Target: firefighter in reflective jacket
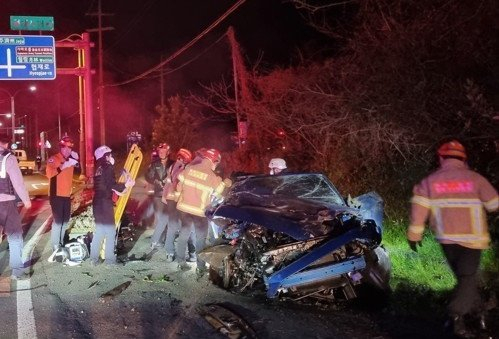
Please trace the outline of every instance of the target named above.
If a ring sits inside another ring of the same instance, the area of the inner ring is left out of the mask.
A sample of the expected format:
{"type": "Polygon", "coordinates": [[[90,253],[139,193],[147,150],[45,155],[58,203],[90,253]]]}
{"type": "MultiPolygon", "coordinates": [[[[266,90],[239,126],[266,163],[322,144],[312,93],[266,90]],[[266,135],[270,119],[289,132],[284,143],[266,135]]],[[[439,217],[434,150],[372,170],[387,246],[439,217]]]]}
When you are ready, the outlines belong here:
{"type": "MultiPolygon", "coordinates": [[[[185,253],[187,240],[192,230],[194,230],[196,237],[196,241],[195,245],[197,253],[204,249],[208,230],[208,224],[205,215],[205,210],[211,201],[212,197],[220,197],[225,187],[230,186],[230,180],[223,180],[213,172],[221,161],[221,155],[219,151],[215,149],[203,150],[200,152],[201,162],[186,167],[184,171],[180,173],[178,177],[177,192],[178,196],[177,209],[180,213],[181,228],[176,248],[178,267],[180,269],[188,269],[184,256],[179,254],[185,253]]],[[[205,273],[205,262],[201,260],[198,255],[197,264],[197,272],[199,276],[205,273]]]]}
{"type": "Polygon", "coordinates": [[[441,145],[438,150],[440,168],[431,174],[414,187],[410,223],[407,234],[410,247],[415,251],[421,244],[425,223],[428,218],[437,240],[440,243],[448,263],[457,279],[457,285],[448,307],[450,322],[456,335],[466,335],[467,330],[463,321],[463,315],[479,311],[475,314],[479,319],[481,328],[485,328],[484,310],[478,288],[477,272],[479,267],[481,251],[489,246],[490,239],[486,217],[486,211],[490,212],[499,209],[498,193],[486,179],[477,173],[469,169],[465,163],[467,157],[465,148],[458,141],[454,140],[441,145]]]}
{"type": "Polygon", "coordinates": [[[72,190],[74,169],[78,164],[78,154],[72,150],[74,145],[73,141],[69,136],[65,136],[59,141],[60,152],[48,158],[46,169],[46,175],[49,180],[49,200],[52,211],[53,219],[51,231],[51,241],[54,252],[62,245],[70,217],[71,211],[71,206],[70,197],[72,190]]]}
{"type": "MultiPolygon", "coordinates": [[[[178,176],[192,160],[192,155],[189,150],[182,148],[177,152],[177,160],[169,167],[165,185],[163,191],[162,201],[166,206],[168,219],[167,223],[168,223],[165,242],[165,248],[167,253],[166,260],[168,262],[173,262],[175,258],[175,239],[180,230],[179,212],[176,207],[178,197],[175,193],[178,182],[178,176]]],[[[192,231],[188,241],[188,261],[193,262],[197,261],[192,231]]]]}

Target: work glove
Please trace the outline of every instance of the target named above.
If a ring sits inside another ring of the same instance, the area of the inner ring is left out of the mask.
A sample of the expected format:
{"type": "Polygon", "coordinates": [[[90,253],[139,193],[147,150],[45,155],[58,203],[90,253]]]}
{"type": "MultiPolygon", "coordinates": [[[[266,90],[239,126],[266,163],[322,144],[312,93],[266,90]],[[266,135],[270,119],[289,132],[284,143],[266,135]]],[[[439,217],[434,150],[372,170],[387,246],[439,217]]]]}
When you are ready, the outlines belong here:
{"type": "Polygon", "coordinates": [[[125,187],[128,188],[133,187],[135,184],[135,180],[132,178],[130,177],[129,176],[125,182],[125,187]]]}
{"type": "Polygon", "coordinates": [[[72,158],[69,159],[60,166],[61,170],[62,170],[69,167],[74,166],[76,166],[78,163],[78,161],[74,159],[70,159],[72,158]]]}
{"type": "Polygon", "coordinates": [[[79,160],[79,156],[77,152],[73,151],[72,151],[70,155],[70,158],[77,160],[79,160]]]}
{"type": "Polygon", "coordinates": [[[232,180],[228,178],[227,178],[223,180],[223,182],[225,186],[225,187],[230,188],[232,185],[232,180]]]}
{"type": "Polygon", "coordinates": [[[422,247],[422,241],[414,241],[408,240],[409,246],[414,252],[418,252],[418,246],[421,247],[422,247]]]}

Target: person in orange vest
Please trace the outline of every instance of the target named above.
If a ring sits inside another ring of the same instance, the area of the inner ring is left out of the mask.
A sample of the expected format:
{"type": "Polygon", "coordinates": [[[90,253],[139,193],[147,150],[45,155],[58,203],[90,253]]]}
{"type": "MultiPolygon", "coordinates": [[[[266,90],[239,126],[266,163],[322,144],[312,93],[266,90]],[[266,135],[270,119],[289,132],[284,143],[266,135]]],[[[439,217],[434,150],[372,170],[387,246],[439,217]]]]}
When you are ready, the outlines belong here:
{"type": "MultiPolygon", "coordinates": [[[[70,197],[72,192],[73,180],[73,176],[75,167],[79,166],[78,162],[79,158],[77,153],[73,151],[74,143],[72,139],[68,136],[64,136],[59,143],[59,152],[48,159],[46,167],[46,176],[49,180],[49,200],[52,211],[53,219],[51,231],[51,242],[54,253],[63,245],[64,239],[71,213],[71,206],[70,197]]],[[[49,259],[54,257],[52,255],[49,259]]]]}
{"type": "MultiPolygon", "coordinates": [[[[195,246],[197,254],[204,249],[208,231],[208,223],[205,214],[205,209],[210,204],[212,197],[220,198],[224,188],[232,185],[229,179],[222,180],[222,178],[216,175],[214,171],[221,161],[221,153],[215,149],[203,149],[197,152],[200,157],[200,161],[186,167],[178,176],[178,181],[176,192],[178,196],[177,209],[179,211],[181,227],[176,249],[178,266],[179,270],[185,270],[191,268],[186,264],[185,257],[181,254],[185,254],[187,241],[192,231],[194,231],[196,238],[195,246]]],[[[206,271],[206,263],[197,256],[197,270],[198,276],[202,276],[206,271]]]]}
{"type": "Polygon", "coordinates": [[[431,174],[414,187],[410,220],[407,236],[411,249],[417,252],[418,246],[422,246],[422,238],[426,221],[430,218],[430,224],[437,240],[440,244],[449,265],[457,279],[457,283],[451,300],[448,306],[449,320],[446,325],[453,328],[453,332],[458,336],[466,336],[470,335],[463,318],[466,314],[473,315],[477,318],[482,329],[486,330],[485,313],[484,307],[478,288],[478,272],[482,250],[489,247],[490,239],[486,217],[486,211],[491,212],[499,209],[499,198],[496,189],[481,175],[469,169],[465,162],[467,158],[466,150],[460,142],[455,140],[441,144],[438,150],[440,168],[431,174]]]}

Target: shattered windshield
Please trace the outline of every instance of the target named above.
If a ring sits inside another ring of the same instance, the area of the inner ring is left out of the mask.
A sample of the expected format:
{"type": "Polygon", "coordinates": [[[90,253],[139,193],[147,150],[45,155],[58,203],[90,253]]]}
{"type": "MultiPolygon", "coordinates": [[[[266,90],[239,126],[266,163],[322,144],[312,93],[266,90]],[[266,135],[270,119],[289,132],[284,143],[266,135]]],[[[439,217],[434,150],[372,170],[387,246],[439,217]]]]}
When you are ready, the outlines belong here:
{"type": "Polygon", "coordinates": [[[236,194],[244,192],[262,196],[278,195],[282,196],[299,198],[307,200],[314,200],[324,202],[330,204],[345,205],[344,201],[336,189],[324,175],[320,174],[309,174],[288,174],[272,176],[257,176],[244,178],[243,180],[236,182],[231,191],[231,194],[236,194]]]}

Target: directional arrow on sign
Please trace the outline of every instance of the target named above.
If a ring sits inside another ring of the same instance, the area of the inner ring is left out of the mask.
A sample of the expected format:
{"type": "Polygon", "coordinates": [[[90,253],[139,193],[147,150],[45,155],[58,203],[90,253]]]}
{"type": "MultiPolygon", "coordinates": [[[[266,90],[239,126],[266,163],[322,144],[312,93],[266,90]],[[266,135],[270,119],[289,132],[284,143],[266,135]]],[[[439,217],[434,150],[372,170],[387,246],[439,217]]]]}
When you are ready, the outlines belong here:
{"type": "Polygon", "coordinates": [[[0,69],[7,69],[7,75],[9,78],[12,77],[12,70],[15,69],[26,69],[26,65],[12,65],[12,61],[11,50],[12,49],[8,48],[6,50],[6,61],[7,61],[6,65],[0,65],[0,69]]]}

